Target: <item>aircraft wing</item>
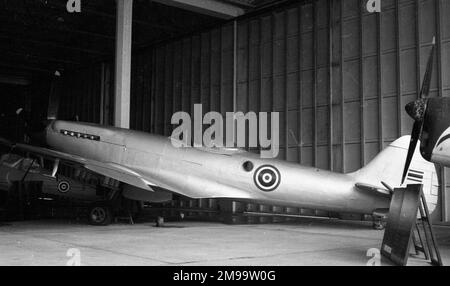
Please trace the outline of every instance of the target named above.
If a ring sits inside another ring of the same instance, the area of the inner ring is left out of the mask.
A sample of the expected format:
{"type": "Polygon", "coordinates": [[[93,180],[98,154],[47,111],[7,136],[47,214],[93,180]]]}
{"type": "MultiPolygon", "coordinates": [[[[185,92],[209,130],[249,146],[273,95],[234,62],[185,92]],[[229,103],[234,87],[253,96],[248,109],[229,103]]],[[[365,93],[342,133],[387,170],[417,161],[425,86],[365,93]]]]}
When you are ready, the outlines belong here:
{"type": "Polygon", "coordinates": [[[139,173],[124,166],[108,162],[102,162],[85,158],[75,155],[57,151],[46,148],[24,144],[14,144],[4,139],[0,138],[0,144],[8,147],[14,150],[19,150],[36,154],[53,159],[59,159],[68,163],[80,165],[94,172],[123,182],[146,190],[153,191],[151,185],[157,185],[139,174],[139,173]]]}
{"type": "Polygon", "coordinates": [[[79,156],[41,147],[18,143],[14,144],[6,140],[0,138],[0,145],[8,146],[12,150],[20,150],[36,154],[52,159],[58,159],[70,165],[80,166],[97,173],[139,188],[144,190],[153,191],[158,190],[152,186],[167,190],[192,198],[235,198],[248,199],[252,198],[250,193],[240,189],[222,185],[212,181],[208,184],[204,184],[204,178],[190,177],[184,178],[191,183],[188,188],[185,181],[181,180],[179,176],[170,172],[162,173],[152,173],[147,170],[142,170],[110,162],[105,162],[89,159],[79,156]]]}

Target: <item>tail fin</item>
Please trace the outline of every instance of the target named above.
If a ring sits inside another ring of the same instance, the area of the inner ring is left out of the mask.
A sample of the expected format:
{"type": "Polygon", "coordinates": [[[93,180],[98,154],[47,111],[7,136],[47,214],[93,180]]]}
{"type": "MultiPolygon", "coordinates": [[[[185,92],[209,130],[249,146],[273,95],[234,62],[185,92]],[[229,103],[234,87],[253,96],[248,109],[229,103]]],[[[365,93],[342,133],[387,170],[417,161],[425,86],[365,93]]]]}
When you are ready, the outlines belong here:
{"type": "MultiPolygon", "coordinates": [[[[362,183],[379,187],[385,189],[383,182],[393,188],[401,187],[401,180],[410,141],[410,136],[403,136],[392,143],[378,154],[371,162],[361,169],[351,174],[355,179],[357,183],[362,183]]],[[[423,190],[431,213],[434,209],[439,210],[436,207],[438,203],[438,193],[439,187],[436,167],[434,164],[427,161],[420,155],[419,144],[417,145],[404,185],[411,184],[423,184],[423,190]]]]}
{"type": "MultiPolygon", "coordinates": [[[[383,150],[369,163],[361,169],[353,174],[358,180],[375,185],[381,185],[382,181],[393,187],[400,187],[401,181],[402,173],[406,158],[410,140],[410,136],[404,136],[391,143],[390,145],[383,150]]],[[[418,156],[414,156],[415,160],[418,156]]]]}

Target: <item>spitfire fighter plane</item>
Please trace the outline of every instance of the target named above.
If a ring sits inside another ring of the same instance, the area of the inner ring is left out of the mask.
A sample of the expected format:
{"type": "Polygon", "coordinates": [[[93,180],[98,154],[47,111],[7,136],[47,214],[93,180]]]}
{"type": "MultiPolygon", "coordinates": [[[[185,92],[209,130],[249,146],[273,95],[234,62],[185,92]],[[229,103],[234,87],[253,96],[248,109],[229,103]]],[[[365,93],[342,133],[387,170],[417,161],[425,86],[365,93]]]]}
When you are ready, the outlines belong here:
{"type": "MultiPolygon", "coordinates": [[[[43,136],[46,140],[47,148],[18,143],[14,144],[4,140],[0,141],[3,145],[56,160],[55,162],[64,161],[125,183],[123,196],[129,199],[153,202],[171,201],[173,193],[192,198],[224,198],[278,205],[362,214],[386,213],[389,207],[391,192],[390,187],[400,186],[402,168],[406,158],[409,136],[398,139],[386,148],[365,167],[354,173],[342,174],[299,165],[294,163],[272,159],[262,159],[256,154],[237,149],[203,148],[177,148],[172,145],[170,138],[136,131],[85,123],[54,120],[45,128],[43,136]]],[[[432,182],[435,175],[434,165],[417,156],[412,161],[409,179],[413,181],[427,181],[431,191],[432,182]]],[[[99,225],[105,217],[99,217],[99,225]]]]}
{"type": "MultiPolygon", "coordinates": [[[[409,136],[403,137],[390,144],[367,165],[358,171],[347,174],[337,173],[274,159],[262,159],[256,154],[239,149],[178,147],[173,146],[170,138],[131,130],[86,123],[55,120],[50,120],[42,129],[37,136],[46,147],[15,143],[0,138],[0,143],[10,148],[37,154],[55,160],[53,175],[57,173],[58,162],[62,161],[120,181],[124,186],[122,194],[125,198],[142,201],[159,202],[171,200],[173,193],[191,198],[218,198],[322,210],[341,213],[376,214],[388,212],[392,190],[402,184],[402,170],[408,155],[408,162],[405,175],[409,183],[423,183],[425,195],[433,193],[436,171],[433,164],[426,161],[420,156],[409,156],[420,151],[413,147],[408,154],[408,146],[416,137],[411,141],[409,136]]],[[[430,77],[430,65],[429,63],[422,90],[428,90],[430,77]]],[[[97,224],[104,224],[107,212],[102,215],[94,214],[97,224]]]]}

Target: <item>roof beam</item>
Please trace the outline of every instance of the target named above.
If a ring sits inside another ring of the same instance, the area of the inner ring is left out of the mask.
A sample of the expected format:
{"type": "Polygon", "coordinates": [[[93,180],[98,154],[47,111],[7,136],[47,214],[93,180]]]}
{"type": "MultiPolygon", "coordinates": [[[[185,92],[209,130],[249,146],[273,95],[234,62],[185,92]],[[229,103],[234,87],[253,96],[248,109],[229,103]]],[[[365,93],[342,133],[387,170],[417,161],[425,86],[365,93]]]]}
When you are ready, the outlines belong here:
{"type": "Polygon", "coordinates": [[[187,10],[194,12],[211,16],[223,19],[229,19],[237,17],[242,15],[246,12],[243,9],[236,6],[215,0],[152,0],[155,2],[166,5],[187,10]]]}
{"type": "Polygon", "coordinates": [[[116,42],[116,54],[115,63],[116,67],[115,78],[115,114],[114,118],[116,127],[129,128],[130,114],[130,97],[131,75],[131,64],[132,34],[133,0],[117,0],[117,22],[116,27],[117,31],[116,42]]]}

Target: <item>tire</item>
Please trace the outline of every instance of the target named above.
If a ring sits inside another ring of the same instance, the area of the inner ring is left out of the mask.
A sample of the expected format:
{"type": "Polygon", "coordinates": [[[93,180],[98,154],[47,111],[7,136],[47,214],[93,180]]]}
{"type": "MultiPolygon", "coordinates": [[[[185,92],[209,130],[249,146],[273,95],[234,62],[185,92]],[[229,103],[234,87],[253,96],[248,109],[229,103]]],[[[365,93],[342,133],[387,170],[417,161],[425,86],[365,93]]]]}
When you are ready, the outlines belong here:
{"type": "Polygon", "coordinates": [[[384,230],[385,228],[385,224],[382,222],[374,222],[373,225],[373,229],[378,230],[384,230]]]}
{"type": "Polygon", "coordinates": [[[101,226],[105,226],[110,224],[112,220],[112,214],[110,208],[110,207],[103,205],[93,205],[89,210],[89,223],[93,225],[101,226]]]}

